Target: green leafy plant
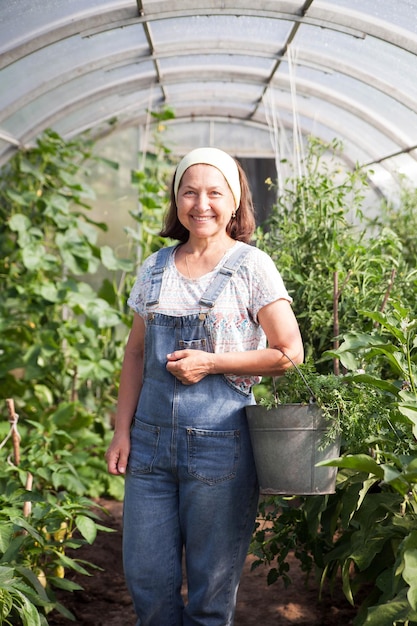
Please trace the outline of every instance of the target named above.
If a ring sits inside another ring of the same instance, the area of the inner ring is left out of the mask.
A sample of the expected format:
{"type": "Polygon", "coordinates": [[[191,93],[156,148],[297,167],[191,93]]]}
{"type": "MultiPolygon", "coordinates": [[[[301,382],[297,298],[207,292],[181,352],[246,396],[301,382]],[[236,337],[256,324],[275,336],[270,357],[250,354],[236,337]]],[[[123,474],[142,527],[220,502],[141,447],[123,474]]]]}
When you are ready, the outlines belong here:
{"type": "Polygon", "coordinates": [[[143,260],[166,244],[167,240],[159,235],[169,200],[169,185],[173,175],[174,167],[173,161],[170,156],[170,150],[164,140],[165,122],[173,118],[175,113],[167,107],[158,112],[151,112],[152,116],[157,123],[153,136],[153,151],[139,154],[142,164],[141,168],[132,172],[132,183],[137,189],[139,204],[139,211],[130,213],[139,226],[137,233],[130,228],[125,231],[136,242],[140,249],[140,258],[143,260]]]}
{"type": "Polygon", "coordinates": [[[389,402],[393,451],[406,451],[416,448],[417,426],[417,367],[416,363],[417,353],[417,322],[410,310],[397,301],[391,301],[389,312],[384,314],[371,311],[361,311],[363,316],[373,320],[375,329],[370,333],[351,332],[345,335],[344,340],[339,349],[326,353],[330,356],[337,356],[346,368],[362,371],[351,376],[352,381],[367,385],[367,389],[382,391],[389,402]]]}
{"type": "Polygon", "coordinates": [[[40,619],[54,609],[69,618],[73,618],[72,614],[56,599],[56,588],[71,592],[82,587],[64,577],[66,572],[71,570],[84,575],[90,575],[90,570],[95,568],[94,564],[75,558],[71,554],[86,543],[93,544],[98,531],[111,531],[102,524],[103,508],[85,497],[72,496],[66,492],[51,493],[24,490],[12,475],[7,482],[3,483],[4,495],[0,496],[0,567],[5,568],[4,588],[0,581],[0,597],[4,594],[0,606],[4,603],[4,612],[19,614],[23,624],[26,611],[30,611],[29,615],[34,615],[36,610],[40,615],[36,623],[46,624],[45,619],[40,619]],[[29,510],[24,514],[25,506],[29,510]]]}
{"type": "MultiPolygon", "coordinates": [[[[330,162],[316,170],[326,147],[312,144],[307,159],[306,175],[300,179],[288,181],[265,232],[260,233],[257,243],[273,255],[294,300],[293,306],[300,323],[309,358],[304,370],[308,379],[310,364],[314,363],[310,384],[323,406],[341,407],[343,441],[341,458],[324,463],[338,468],[336,494],[293,498],[268,498],[261,503],[258,525],[253,537],[252,552],[258,557],[254,566],[267,565],[269,583],[281,577],[287,585],[291,578],[287,556],[290,551],[297,556],[307,576],[313,573],[325,584],[337,585],[341,579],[345,596],[359,608],[354,626],[387,626],[417,623],[415,575],[416,533],[416,362],[416,272],[407,214],[414,220],[415,194],[408,190],[395,210],[391,207],[370,224],[361,212],[361,191],[365,182],[359,172],[346,177],[330,162]],[[333,377],[330,364],[343,368],[344,376],[333,377]]],[[[293,371],[277,383],[279,402],[308,402],[311,394],[293,371]]],[[[276,401],[272,385],[266,380],[257,392],[258,400],[264,396],[271,405],[276,401]]]]}
{"type": "MultiPolygon", "coordinates": [[[[381,232],[385,227],[396,233],[401,243],[401,250],[402,256],[407,265],[412,269],[415,265],[415,260],[417,256],[417,243],[414,234],[417,227],[417,190],[413,184],[403,176],[401,187],[398,194],[389,201],[385,199],[381,204],[380,210],[373,219],[369,221],[368,228],[372,228],[374,232],[381,232]]],[[[415,301],[415,295],[411,292],[409,296],[415,301]]]]}
{"type": "Polygon", "coordinates": [[[31,570],[21,567],[12,567],[0,565],[0,626],[14,626],[19,623],[23,626],[47,626],[47,621],[44,615],[39,612],[39,607],[47,606],[51,603],[38,579],[31,570]]]}
{"type": "MultiPolygon", "coordinates": [[[[260,403],[271,409],[278,405],[305,404],[316,403],[321,409],[329,425],[319,447],[324,448],[337,437],[341,436],[341,450],[363,454],[368,452],[370,444],[376,436],[383,437],[385,433],[390,431],[389,408],[385,395],[380,389],[370,389],[365,383],[353,381],[350,376],[318,373],[310,360],[304,364],[290,369],[272,385],[274,392],[268,399],[261,399],[260,403]]],[[[257,524],[250,550],[257,557],[253,567],[268,565],[267,581],[271,584],[281,577],[287,586],[291,581],[288,554],[294,554],[306,575],[306,581],[314,572],[326,570],[326,554],[333,549],[333,537],[340,528],[337,524],[339,510],[334,503],[337,496],[330,495],[318,496],[268,497],[261,500],[257,524]]],[[[344,480],[342,475],[338,475],[337,493],[344,480]]]]}
{"type": "Polygon", "coordinates": [[[53,467],[64,457],[68,489],[72,471],[73,488],[77,480],[77,472],[85,473],[86,481],[78,480],[76,491],[80,494],[82,481],[89,495],[108,492],[121,497],[122,481],[107,475],[103,455],[110,436],[110,421],[116,398],[116,383],[123,351],[123,327],[127,327],[125,293],[107,279],[98,294],[86,280],[87,275],[95,273],[101,265],[115,273],[134,268],[131,260],[117,258],[109,246],[97,246],[97,233],[107,227],[94,221],[88,215],[92,191],[85,182],[86,165],[94,158],[91,143],[84,138],[66,142],[52,131],[47,131],[32,150],[19,153],[2,168],[0,181],[0,223],[2,297],[0,303],[0,333],[2,337],[0,356],[0,398],[13,398],[20,416],[19,425],[28,447],[42,448],[53,467]],[[83,460],[79,441],[86,441],[83,460]]]}
{"type": "Polygon", "coordinates": [[[355,451],[351,441],[341,458],[321,463],[339,468],[335,495],[299,498],[294,502],[277,499],[267,500],[262,509],[264,513],[254,537],[252,550],[259,557],[255,564],[267,563],[270,567],[269,581],[273,582],[280,576],[289,582],[288,564],[283,556],[293,550],[307,573],[317,572],[324,585],[326,581],[336,584],[340,572],[345,596],[353,604],[360,602],[354,626],[388,626],[394,623],[413,623],[416,619],[416,582],[415,569],[417,508],[416,387],[417,325],[409,310],[397,302],[391,302],[386,313],[363,312],[375,323],[370,333],[348,332],[339,349],[326,356],[341,358],[345,367],[355,370],[344,378],[348,388],[355,389],[358,384],[363,390],[363,406],[358,405],[358,426],[365,435],[362,450],[355,451]],[[374,419],[368,424],[366,398],[376,396],[382,403],[383,414],[377,411],[374,419]]]}
{"type": "MultiPolygon", "coordinates": [[[[116,397],[115,379],[120,365],[124,340],[120,330],[127,320],[123,293],[108,281],[98,294],[85,279],[102,265],[116,273],[133,267],[132,261],[117,258],[110,248],[97,246],[97,233],[106,226],[93,221],[88,214],[93,193],[83,179],[86,165],[93,157],[91,144],[84,137],[67,143],[53,131],[47,131],[32,150],[20,152],[2,168],[0,180],[0,225],[2,297],[0,301],[0,332],[2,339],[0,355],[0,399],[13,398],[19,416],[20,464],[7,463],[7,447],[0,450],[0,563],[7,571],[0,615],[15,624],[20,620],[45,624],[47,614],[54,606],[67,615],[65,608],[56,601],[54,588],[72,590],[72,583],[62,576],[66,569],[87,570],[82,562],[70,557],[68,552],[95,538],[96,531],[106,528],[94,518],[96,507],[85,495],[95,497],[107,493],[120,498],[124,490],[121,477],[110,477],[106,470],[104,452],[110,437],[110,420],[116,397]],[[25,492],[24,488],[28,474],[33,478],[33,492],[25,492]],[[22,513],[23,502],[32,502],[32,512],[27,516],[22,513]]],[[[2,420],[0,424],[0,442],[6,437],[10,424],[2,420]]]]}
{"type": "MultiPolygon", "coordinates": [[[[140,234],[126,228],[128,257],[121,258],[108,246],[98,246],[98,233],[108,227],[91,219],[89,212],[94,193],[87,183],[89,163],[95,158],[93,146],[86,136],[66,142],[53,131],[44,132],[33,149],[20,152],[2,168],[0,180],[0,228],[2,296],[0,303],[0,333],[3,341],[0,356],[0,399],[13,398],[19,416],[20,460],[18,464],[6,463],[7,448],[0,451],[0,499],[5,506],[0,513],[0,563],[7,569],[8,583],[18,590],[13,596],[14,605],[10,609],[11,588],[4,592],[4,615],[15,624],[31,610],[32,624],[37,624],[36,610],[43,625],[52,606],[70,617],[64,606],[56,602],[55,589],[75,590],[74,584],[61,576],[68,568],[87,575],[93,566],[69,555],[84,543],[94,541],[97,531],[106,530],[96,517],[97,508],[91,499],[105,494],[122,499],[124,479],[107,474],[104,453],[111,436],[111,424],[117,393],[117,382],[127,331],[131,318],[127,310],[127,295],[134,278],[138,245],[143,258],[163,244],[157,233],[167,201],[169,158],[162,164],[169,151],[159,139],[164,121],[173,116],[171,111],[152,114],[160,123],[154,139],[156,153],[146,155],[144,170],[132,175],[132,182],[138,185],[141,213],[135,216],[141,227],[140,234]],[[96,289],[91,278],[101,268],[107,269],[106,277],[96,289]],[[29,516],[22,515],[22,502],[31,502],[32,510],[29,516]],[[30,494],[24,488],[28,475],[34,480],[30,494]],[[27,609],[19,607],[20,600],[29,604],[27,609]]],[[[7,437],[10,426],[3,420],[0,424],[0,441],[7,437]]]]}
{"type": "Polygon", "coordinates": [[[390,227],[379,225],[373,237],[368,236],[367,221],[362,212],[362,206],[367,183],[364,173],[359,170],[348,172],[341,166],[337,155],[343,147],[336,141],[327,144],[311,139],[302,162],[303,176],[288,177],[267,222],[257,231],[256,244],[273,257],[293,299],[293,306],[299,322],[307,356],[311,358],[318,368],[327,371],[327,363],[321,363],[322,352],[333,347],[339,335],[353,329],[363,330],[366,320],[358,320],[357,309],[380,310],[389,292],[404,295],[410,291],[404,279],[405,268],[400,237],[390,227]],[[393,271],[397,279],[392,281],[393,271]]]}
{"type": "Polygon", "coordinates": [[[301,569],[305,574],[306,583],[315,572],[319,563],[323,563],[323,554],[332,547],[325,529],[321,527],[321,515],[326,506],[329,496],[290,497],[278,496],[269,496],[261,499],[259,507],[258,517],[250,548],[250,552],[256,557],[252,564],[252,569],[267,566],[267,582],[269,586],[281,578],[286,587],[292,583],[289,559],[289,555],[293,553],[299,562],[301,569]]]}
{"type": "Polygon", "coordinates": [[[363,312],[376,323],[373,332],[367,334],[349,333],[337,352],[345,365],[361,364],[366,372],[353,377],[362,381],[371,389],[382,389],[390,401],[391,436],[372,440],[372,454],[358,455],[350,454],[330,462],[346,472],[348,482],[353,482],[358,486],[356,499],[351,500],[350,516],[343,532],[326,558],[326,568],[332,571],[341,568],[345,593],[353,604],[355,591],[363,586],[365,581],[374,583],[355,622],[356,626],[387,626],[393,623],[412,623],[417,620],[417,583],[415,561],[417,550],[417,454],[416,450],[417,420],[417,325],[409,310],[397,302],[393,302],[386,314],[363,312]]]}
{"type": "Polygon", "coordinates": [[[271,408],[280,404],[292,404],[297,403],[304,404],[315,403],[321,410],[328,422],[329,428],[323,440],[324,445],[338,436],[342,436],[342,447],[357,452],[367,450],[371,436],[388,428],[389,410],[385,396],[380,389],[375,388],[371,390],[359,380],[354,380],[349,376],[336,375],[331,373],[325,374],[318,372],[309,358],[304,364],[287,370],[284,375],[272,380],[269,394],[262,396],[259,401],[261,405],[271,408]]]}

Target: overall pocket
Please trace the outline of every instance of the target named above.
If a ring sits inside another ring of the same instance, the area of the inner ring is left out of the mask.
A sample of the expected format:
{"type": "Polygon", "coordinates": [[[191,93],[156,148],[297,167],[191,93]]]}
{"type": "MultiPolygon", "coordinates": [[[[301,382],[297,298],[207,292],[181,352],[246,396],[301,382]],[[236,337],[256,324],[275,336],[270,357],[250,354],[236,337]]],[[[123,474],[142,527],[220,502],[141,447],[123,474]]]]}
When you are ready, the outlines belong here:
{"type": "Polygon", "coordinates": [[[189,474],[208,484],[213,484],[232,479],[236,476],[236,470],[240,454],[240,434],[239,430],[224,431],[214,431],[191,428],[187,428],[188,462],[188,470],[189,474]]]}
{"type": "Polygon", "coordinates": [[[131,447],[129,459],[128,468],[131,474],[137,474],[150,473],[156,457],[161,429],[157,426],[146,424],[135,417],[131,432],[131,447]]]}

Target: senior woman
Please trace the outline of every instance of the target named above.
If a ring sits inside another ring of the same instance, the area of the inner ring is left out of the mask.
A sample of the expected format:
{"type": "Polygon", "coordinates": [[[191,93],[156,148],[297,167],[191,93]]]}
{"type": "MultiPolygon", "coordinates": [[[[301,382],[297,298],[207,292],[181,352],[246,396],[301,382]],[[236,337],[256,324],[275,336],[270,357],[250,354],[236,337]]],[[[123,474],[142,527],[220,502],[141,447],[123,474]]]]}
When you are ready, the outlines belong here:
{"type": "Polygon", "coordinates": [[[303,345],[289,295],[271,257],[249,244],[255,228],[254,212],[247,178],[239,163],[226,153],[216,148],[197,148],[186,155],[177,166],[172,183],[171,202],[161,234],[180,242],[148,257],[142,266],[128,301],[135,314],[123,361],[114,438],[106,454],[110,474],[126,474],[123,541],[125,575],[138,618],[137,626],[232,626],[238,586],[255,522],[258,499],[258,486],[244,406],[254,403],[252,388],[264,375],[276,376],[292,365],[283,352],[297,364],[303,361],[303,345]],[[187,583],[187,601],[182,595],[184,554],[187,583]]]}

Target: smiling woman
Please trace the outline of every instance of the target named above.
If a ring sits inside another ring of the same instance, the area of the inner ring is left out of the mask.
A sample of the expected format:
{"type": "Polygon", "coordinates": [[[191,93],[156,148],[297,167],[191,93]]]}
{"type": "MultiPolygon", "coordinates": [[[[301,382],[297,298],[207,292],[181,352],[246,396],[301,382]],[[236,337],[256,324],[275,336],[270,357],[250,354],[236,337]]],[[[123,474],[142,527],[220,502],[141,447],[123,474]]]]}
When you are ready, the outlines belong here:
{"type": "Polygon", "coordinates": [[[223,175],[217,168],[204,164],[195,164],[188,168],[182,177],[180,186],[177,195],[178,219],[190,234],[188,242],[180,247],[176,255],[176,264],[178,269],[190,278],[197,278],[213,270],[224,255],[236,243],[226,232],[227,224],[236,217],[235,199],[223,175]],[[193,270],[191,275],[189,261],[191,262],[193,270]]]}
{"type": "Polygon", "coordinates": [[[126,475],[123,548],[126,579],[140,623],[155,626],[169,623],[175,626],[224,626],[233,624],[236,594],[255,522],[259,491],[245,410],[245,406],[255,403],[251,388],[265,375],[278,375],[291,365],[284,352],[297,364],[303,360],[303,346],[289,295],[270,256],[249,244],[255,226],[251,196],[245,174],[236,161],[221,150],[206,148],[192,151],[180,161],[172,184],[171,201],[162,235],[180,240],[180,244],[162,249],[145,260],[128,301],[135,313],[123,363],[114,437],[107,454],[109,472],[126,475]],[[181,560],[185,550],[189,602],[184,606],[180,591],[182,584],[181,560]]]}
{"type": "Polygon", "coordinates": [[[255,227],[254,212],[251,193],[246,175],[238,161],[237,161],[221,150],[214,148],[200,148],[191,151],[181,160],[175,172],[171,193],[171,205],[166,217],[165,224],[161,234],[179,240],[183,243],[187,242],[190,236],[190,231],[180,222],[177,203],[179,190],[184,184],[184,175],[189,173],[197,165],[211,166],[211,175],[220,174],[214,181],[227,194],[232,194],[233,200],[230,219],[226,226],[226,233],[231,239],[250,243],[255,227]]]}

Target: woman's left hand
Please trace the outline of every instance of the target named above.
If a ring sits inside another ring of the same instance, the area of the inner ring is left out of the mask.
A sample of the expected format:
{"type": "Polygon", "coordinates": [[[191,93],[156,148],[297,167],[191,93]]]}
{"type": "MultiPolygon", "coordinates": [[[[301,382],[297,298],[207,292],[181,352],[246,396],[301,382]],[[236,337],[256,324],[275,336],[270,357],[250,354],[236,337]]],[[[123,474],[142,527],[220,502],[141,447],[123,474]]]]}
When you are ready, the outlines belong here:
{"type": "Polygon", "coordinates": [[[179,350],[167,355],[167,370],[185,385],[191,385],[197,383],[210,373],[212,369],[213,359],[214,355],[200,350],[193,350],[187,349],[185,350],[179,350]]]}

